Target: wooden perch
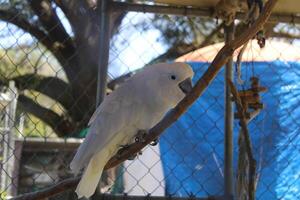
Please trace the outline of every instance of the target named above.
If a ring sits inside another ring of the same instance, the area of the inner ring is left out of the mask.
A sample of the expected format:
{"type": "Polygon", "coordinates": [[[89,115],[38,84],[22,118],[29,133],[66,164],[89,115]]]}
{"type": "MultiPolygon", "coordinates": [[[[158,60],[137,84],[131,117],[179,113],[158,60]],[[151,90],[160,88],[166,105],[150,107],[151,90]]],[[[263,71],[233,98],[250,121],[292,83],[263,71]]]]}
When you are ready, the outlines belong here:
{"type": "MultiPolygon", "coordinates": [[[[278,0],[269,0],[266,4],[260,16],[257,20],[251,27],[241,34],[233,41],[225,45],[219,52],[214,59],[210,66],[200,79],[197,82],[190,94],[185,97],[165,118],[149,131],[149,133],[146,138],[146,143],[136,143],[130,146],[127,151],[124,151],[121,155],[115,156],[109,160],[104,169],[108,169],[118,165],[128,159],[131,155],[135,155],[144,148],[144,147],[155,139],[165,130],[181,116],[196,99],[202,95],[205,90],[221,69],[232,55],[236,49],[240,47],[249,40],[255,36],[257,32],[261,29],[270,16],[271,12],[275,5],[278,0]]],[[[73,188],[79,183],[80,177],[77,177],[64,180],[48,188],[46,188],[40,191],[29,193],[14,198],[12,199],[19,200],[23,200],[27,199],[34,200],[43,199],[73,188]]]]}
{"type": "MultiPolygon", "coordinates": [[[[248,122],[249,119],[247,119],[246,114],[246,108],[243,106],[242,101],[237,90],[231,80],[228,79],[228,84],[231,92],[233,96],[233,99],[236,105],[236,107],[240,117],[239,120],[240,120],[241,132],[244,140],[245,150],[249,160],[249,170],[248,177],[249,183],[248,188],[248,194],[249,200],[254,200],[255,198],[255,191],[256,183],[255,185],[256,177],[256,160],[255,160],[253,155],[251,141],[249,133],[247,126],[248,122]]],[[[257,113],[258,112],[254,113],[257,114],[257,113]]],[[[246,176],[246,174],[243,175],[246,176]]]]}
{"type": "MultiPolygon", "coordinates": [[[[259,81],[260,80],[256,77],[251,77],[251,86],[249,89],[245,90],[238,91],[238,95],[240,100],[241,100],[242,105],[245,110],[245,115],[246,119],[250,119],[251,112],[250,111],[250,110],[254,110],[252,111],[263,109],[264,105],[261,103],[260,94],[262,92],[266,92],[268,88],[260,86],[259,81]]],[[[240,118],[239,113],[235,113],[235,118],[238,119],[240,118]]]]}

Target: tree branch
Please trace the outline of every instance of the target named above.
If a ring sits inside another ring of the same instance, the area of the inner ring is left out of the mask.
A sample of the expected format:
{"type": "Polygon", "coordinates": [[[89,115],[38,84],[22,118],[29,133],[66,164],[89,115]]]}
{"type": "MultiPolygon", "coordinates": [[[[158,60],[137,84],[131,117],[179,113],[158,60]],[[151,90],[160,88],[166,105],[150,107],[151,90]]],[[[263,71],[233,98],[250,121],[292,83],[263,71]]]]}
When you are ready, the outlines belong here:
{"type": "Polygon", "coordinates": [[[56,133],[59,137],[64,137],[68,133],[72,132],[72,126],[70,122],[63,117],[59,115],[53,111],[45,108],[40,105],[36,102],[30,98],[25,96],[26,95],[19,95],[18,100],[18,105],[26,112],[30,113],[39,118],[50,126],[52,127],[52,128],[56,133]]]}
{"type": "MultiPolygon", "coordinates": [[[[265,5],[261,15],[253,25],[245,32],[240,35],[233,41],[225,45],[219,52],[214,59],[210,66],[200,79],[197,82],[191,93],[186,96],[164,119],[151,129],[145,139],[145,143],[135,143],[129,146],[127,151],[125,151],[119,155],[114,157],[109,160],[105,167],[107,169],[115,166],[123,162],[128,159],[132,155],[134,155],[140,151],[148,144],[156,138],[173,123],[189,108],[196,99],[200,97],[211,82],[216,76],[222,67],[228,60],[232,55],[234,51],[245,43],[253,37],[262,27],[269,17],[273,8],[278,0],[269,0],[265,5]]],[[[53,186],[45,189],[41,192],[36,192],[30,193],[14,198],[15,200],[28,199],[34,200],[41,199],[52,196],[68,189],[75,187],[80,179],[80,177],[65,179],[64,181],[53,186]]]]}
{"type": "Polygon", "coordinates": [[[52,51],[55,55],[64,69],[69,80],[76,76],[75,72],[80,70],[78,63],[79,62],[77,58],[77,53],[74,42],[66,31],[63,25],[52,6],[50,0],[29,0],[30,5],[32,9],[36,14],[39,20],[47,32],[48,36],[54,41],[52,51]]]}
{"type": "Polygon", "coordinates": [[[60,79],[56,77],[48,77],[36,74],[25,74],[27,75],[18,76],[11,79],[9,79],[15,81],[16,85],[16,87],[20,90],[31,89],[42,93],[48,96],[62,104],[66,109],[72,107],[72,94],[70,86],[67,83],[60,79]]]}
{"type": "Polygon", "coordinates": [[[7,85],[10,80],[12,80],[16,83],[16,87],[20,90],[27,90],[25,89],[33,90],[37,91],[49,97],[58,102],[67,110],[69,115],[72,119],[72,120],[76,121],[79,117],[80,112],[76,106],[74,106],[74,98],[72,93],[72,89],[69,84],[60,79],[56,77],[49,77],[36,74],[26,74],[24,75],[15,77],[8,80],[0,80],[0,84],[5,85],[7,85]]]}
{"type": "Polygon", "coordinates": [[[32,24],[24,17],[20,14],[19,14],[17,10],[10,9],[8,10],[0,9],[0,19],[9,23],[11,23],[17,26],[25,31],[29,33],[33,36],[42,44],[49,50],[53,53],[53,54],[58,60],[64,69],[69,79],[74,74],[73,72],[77,69],[74,69],[77,65],[73,63],[76,63],[78,61],[73,61],[74,59],[75,49],[72,44],[72,46],[65,43],[62,45],[58,42],[54,39],[56,38],[51,37],[37,26],[33,24],[32,24]],[[72,69],[71,69],[70,65],[73,64],[74,68],[72,69]]]}
{"type": "Polygon", "coordinates": [[[71,0],[55,0],[56,5],[59,6],[69,20],[70,23],[73,29],[75,35],[78,35],[78,31],[81,32],[85,29],[88,21],[89,21],[89,17],[96,17],[96,12],[94,11],[96,6],[96,1],[92,2],[85,1],[71,0]],[[84,10],[86,12],[81,12],[84,10]]]}
{"type": "Polygon", "coordinates": [[[0,9],[0,19],[9,23],[11,23],[15,25],[34,36],[36,38],[47,48],[50,50],[54,48],[53,47],[54,40],[48,37],[48,35],[44,32],[37,26],[34,25],[30,23],[20,14],[19,14],[17,10],[11,10],[13,9],[8,10],[0,9]]]}
{"type": "MultiPolygon", "coordinates": [[[[75,35],[80,36],[82,33],[82,29],[86,27],[86,23],[89,21],[97,21],[100,13],[99,9],[97,7],[97,1],[95,0],[78,1],[76,0],[55,0],[56,5],[60,7],[65,14],[69,20],[75,32],[75,35]],[[82,12],[82,10],[86,10],[86,12],[82,12]]],[[[110,28],[110,32],[112,36],[116,32],[122,21],[127,12],[121,11],[115,11],[111,13],[110,28]]]]}
{"type": "Polygon", "coordinates": [[[39,18],[38,18],[41,23],[47,32],[49,36],[50,37],[55,41],[62,43],[63,45],[67,44],[73,46],[70,36],[69,36],[60,20],[55,11],[52,7],[51,2],[48,0],[30,0],[29,3],[32,9],[39,18]]]}

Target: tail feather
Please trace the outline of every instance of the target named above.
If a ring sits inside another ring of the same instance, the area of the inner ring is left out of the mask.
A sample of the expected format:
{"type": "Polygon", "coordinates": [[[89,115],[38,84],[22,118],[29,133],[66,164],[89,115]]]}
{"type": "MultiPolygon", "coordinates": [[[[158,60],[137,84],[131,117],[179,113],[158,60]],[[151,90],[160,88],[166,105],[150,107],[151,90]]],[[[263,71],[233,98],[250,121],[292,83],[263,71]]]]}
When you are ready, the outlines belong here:
{"type": "Polygon", "coordinates": [[[70,164],[70,167],[72,171],[75,175],[79,173],[81,169],[85,168],[96,150],[95,148],[97,147],[96,143],[97,141],[96,137],[97,135],[91,131],[93,131],[93,129],[89,129],[88,133],[85,139],[78,149],[75,156],[70,164]]]}
{"type": "Polygon", "coordinates": [[[99,153],[94,156],[93,156],[84,172],[84,173],[77,187],[75,192],[77,193],[78,197],[79,198],[84,197],[88,198],[93,195],[96,189],[102,174],[103,170],[104,167],[107,161],[101,152],[99,152],[99,153]]]}
{"type": "Polygon", "coordinates": [[[70,164],[70,169],[71,169],[73,174],[77,175],[81,170],[83,168],[84,168],[88,161],[88,160],[85,159],[81,157],[81,156],[78,152],[74,157],[70,164]]]}

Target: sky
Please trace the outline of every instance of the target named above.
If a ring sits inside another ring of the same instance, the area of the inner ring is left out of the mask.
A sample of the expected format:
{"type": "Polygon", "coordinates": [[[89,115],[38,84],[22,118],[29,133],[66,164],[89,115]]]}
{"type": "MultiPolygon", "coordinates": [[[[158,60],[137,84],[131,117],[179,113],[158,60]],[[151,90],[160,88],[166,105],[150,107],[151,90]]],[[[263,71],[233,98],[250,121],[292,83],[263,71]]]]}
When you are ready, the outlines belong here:
{"type": "Polygon", "coordinates": [[[143,21],[150,24],[150,14],[140,14],[132,12],[127,14],[122,23],[120,27],[120,31],[116,36],[112,38],[110,53],[110,66],[109,73],[114,77],[142,67],[155,58],[166,51],[166,46],[160,42],[158,42],[158,38],[161,37],[161,33],[158,30],[151,28],[149,30],[141,32],[141,29],[136,27],[143,21]]]}
{"type": "MultiPolygon", "coordinates": [[[[142,67],[157,56],[163,53],[167,49],[164,45],[157,41],[160,36],[160,31],[153,29],[141,32],[137,27],[143,21],[151,22],[150,19],[151,14],[136,13],[132,12],[126,15],[120,27],[118,34],[112,38],[110,52],[108,73],[111,78],[115,78],[123,74],[133,71],[142,67]]],[[[29,34],[17,28],[13,25],[5,22],[0,22],[0,48],[3,49],[31,44],[35,39],[29,34]]],[[[61,10],[57,7],[57,12],[67,32],[71,35],[73,35],[71,27],[68,21],[61,10]]]]}

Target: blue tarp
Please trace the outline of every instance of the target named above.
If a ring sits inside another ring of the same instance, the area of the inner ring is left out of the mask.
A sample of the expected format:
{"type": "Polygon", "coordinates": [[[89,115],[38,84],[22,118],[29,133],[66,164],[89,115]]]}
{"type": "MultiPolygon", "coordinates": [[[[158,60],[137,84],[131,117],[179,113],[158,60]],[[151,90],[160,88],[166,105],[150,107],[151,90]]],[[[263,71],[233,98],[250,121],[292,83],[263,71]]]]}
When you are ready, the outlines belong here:
{"type": "MultiPolygon", "coordinates": [[[[300,62],[291,62],[276,61],[272,62],[255,62],[243,63],[242,71],[243,77],[249,84],[249,79],[253,74],[260,78],[261,85],[266,86],[269,90],[261,96],[266,108],[249,125],[255,156],[258,163],[259,182],[257,188],[256,199],[266,200],[273,199],[300,199],[300,121],[300,62]]],[[[221,71],[205,92],[182,117],[161,136],[160,143],[162,161],[166,184],[166,193],[170,195],[181,196],[195,195],[199,197],[223,194],[224,138],[224,71],[221,71]]],[[[208,67],[208,63],[190,63],[195,71],[194,81],[198,80],[208,67]]],[[[235,169],[237,164],[237,148],[238,124],[235,120],[234,141],[234,156],[235,169]]]]}

